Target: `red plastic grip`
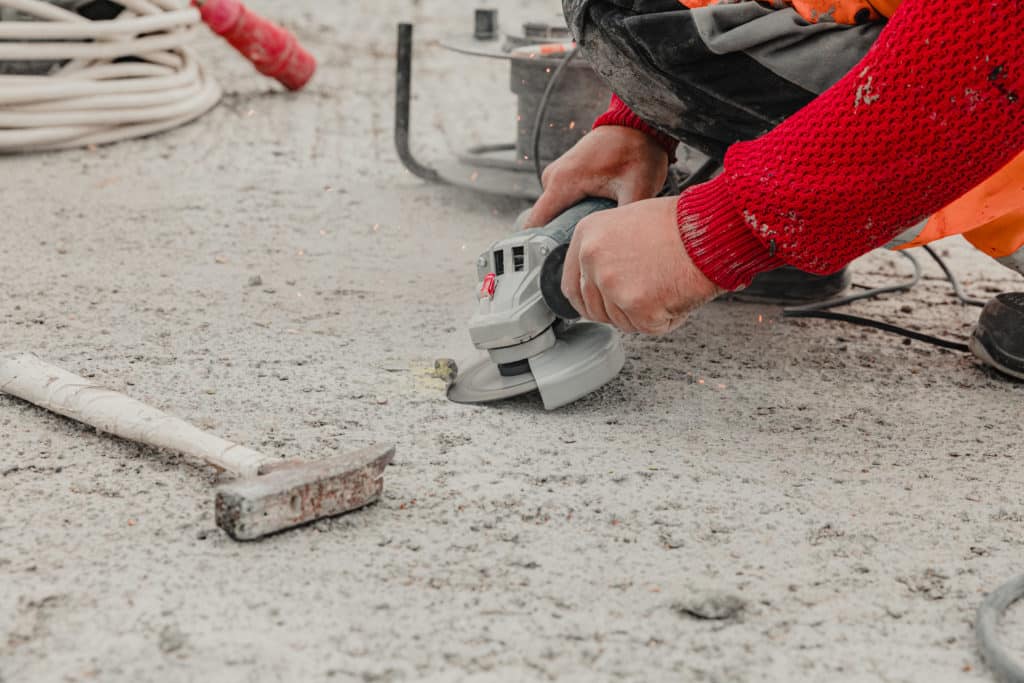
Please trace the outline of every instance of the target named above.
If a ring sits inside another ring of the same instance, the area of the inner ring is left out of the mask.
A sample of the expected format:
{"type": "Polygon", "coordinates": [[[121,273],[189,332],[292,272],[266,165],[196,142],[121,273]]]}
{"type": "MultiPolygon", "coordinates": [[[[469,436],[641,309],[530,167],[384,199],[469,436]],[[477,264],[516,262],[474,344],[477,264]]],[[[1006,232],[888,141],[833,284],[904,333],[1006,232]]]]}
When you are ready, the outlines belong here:
{"type": "Polygon", "coordinates": [[[193,0],[193,4],[198,6],[204,22],[216,33],[222,36],[254,65],[258,71],[277,80],[290,90],[298,90],[308,82],[316,70],[316,61],[299,43],[295,36],[283,28],[249,10],[240,0],[193,0]]]}

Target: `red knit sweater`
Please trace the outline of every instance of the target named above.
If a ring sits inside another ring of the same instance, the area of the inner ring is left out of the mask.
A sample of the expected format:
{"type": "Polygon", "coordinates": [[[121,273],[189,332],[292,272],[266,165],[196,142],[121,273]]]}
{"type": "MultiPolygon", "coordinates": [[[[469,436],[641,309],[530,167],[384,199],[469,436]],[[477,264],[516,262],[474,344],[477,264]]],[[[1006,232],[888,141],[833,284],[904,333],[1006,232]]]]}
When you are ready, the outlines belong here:
{"type": "MultiPolygon", "coordinates": [[[[940,3],[933,0],[905,0],[862,62],[834,86],[761,139],[732,145],[725,158],[725,171],[714,180],[683,192],[678,204],[679,232],[692,259],[708,278],[727,290],[745,286],[758,273],[788,264],[813,273],[835,272],[858,256],[880,246],[976,186],[1024,150],[1024,5],[1020,0],[966,0],[940,3]]],[[[615,99],[611,109],[594,125],[625,125],[656,133],[615,99]]]]}

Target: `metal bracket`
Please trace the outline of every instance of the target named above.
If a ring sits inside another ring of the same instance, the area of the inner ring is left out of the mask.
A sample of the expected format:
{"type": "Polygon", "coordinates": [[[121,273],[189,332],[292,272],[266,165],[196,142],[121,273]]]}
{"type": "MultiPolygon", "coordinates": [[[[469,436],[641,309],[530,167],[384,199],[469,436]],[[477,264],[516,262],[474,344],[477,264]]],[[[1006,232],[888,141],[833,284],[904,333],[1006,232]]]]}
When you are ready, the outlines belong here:
{"type": "Polygon", "coordinates": [[[415,159],[409,147],[411,97],[413,24],[401,23],[398,25],[397,44],[396,95],[394,140],[398,155],[404,166],[413,174],[430,182],[445,183],[446,181],[434,169],[424,165],[415,159]]]}

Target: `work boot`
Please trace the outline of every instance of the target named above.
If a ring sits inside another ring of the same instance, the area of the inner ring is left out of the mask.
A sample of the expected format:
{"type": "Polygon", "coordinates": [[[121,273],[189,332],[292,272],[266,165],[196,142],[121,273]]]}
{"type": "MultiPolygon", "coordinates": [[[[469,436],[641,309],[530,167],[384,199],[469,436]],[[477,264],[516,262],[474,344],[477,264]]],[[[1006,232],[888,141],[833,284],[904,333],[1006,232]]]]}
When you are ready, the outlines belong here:
{"type": "Polygon", "coordinates": [[[988,302],[984,308],[969,343],[970,350],[987,365],[1007,375],[1024,380],[1024,292],[1000,294],[988,302]]]}
{"type": "Polygon", "coordinates": [[[787,306],[798,305],[827,300],[839,295],[850,285],[851,277],[847,267],[833,274],[823,276],[807,273],[790,266],[783,267],[757,275],[746,289],[727,295],[727,299],[745,302],[763,303],[787,306]]]}

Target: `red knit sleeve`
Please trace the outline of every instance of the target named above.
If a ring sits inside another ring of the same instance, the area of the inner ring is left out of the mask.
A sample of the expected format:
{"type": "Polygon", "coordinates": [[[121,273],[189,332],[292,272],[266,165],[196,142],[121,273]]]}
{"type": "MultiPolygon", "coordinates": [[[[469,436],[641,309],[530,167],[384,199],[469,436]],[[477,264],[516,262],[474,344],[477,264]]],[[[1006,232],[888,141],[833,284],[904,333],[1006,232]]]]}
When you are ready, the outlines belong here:
{"type": "Polygon", "coordinates": [[[747,284],[755,274],[787,263],[813,273],[831,273],[935,212],[987,178],[1024,149],[1024,15],[1019,0],[968,0],[952,3],[906,0],[861,63],[838,83],[763,138],[733,146],[726,156],[724,173],[711,182],[687,190],[678,201],[680,235],[695,264],[718,285],[730,290],[747,284]]]}
{"type": "Polygon", "coordinates": [[[594,121],[593,128],[608,125],[617,125],[632,128],[644,132],[656,140],[669,156],[671,162],[675,162],[675,153],[679,143],[676,139],[653,128],[631,110],[618,96],[613,94],[608,110],[594,121]]]}

